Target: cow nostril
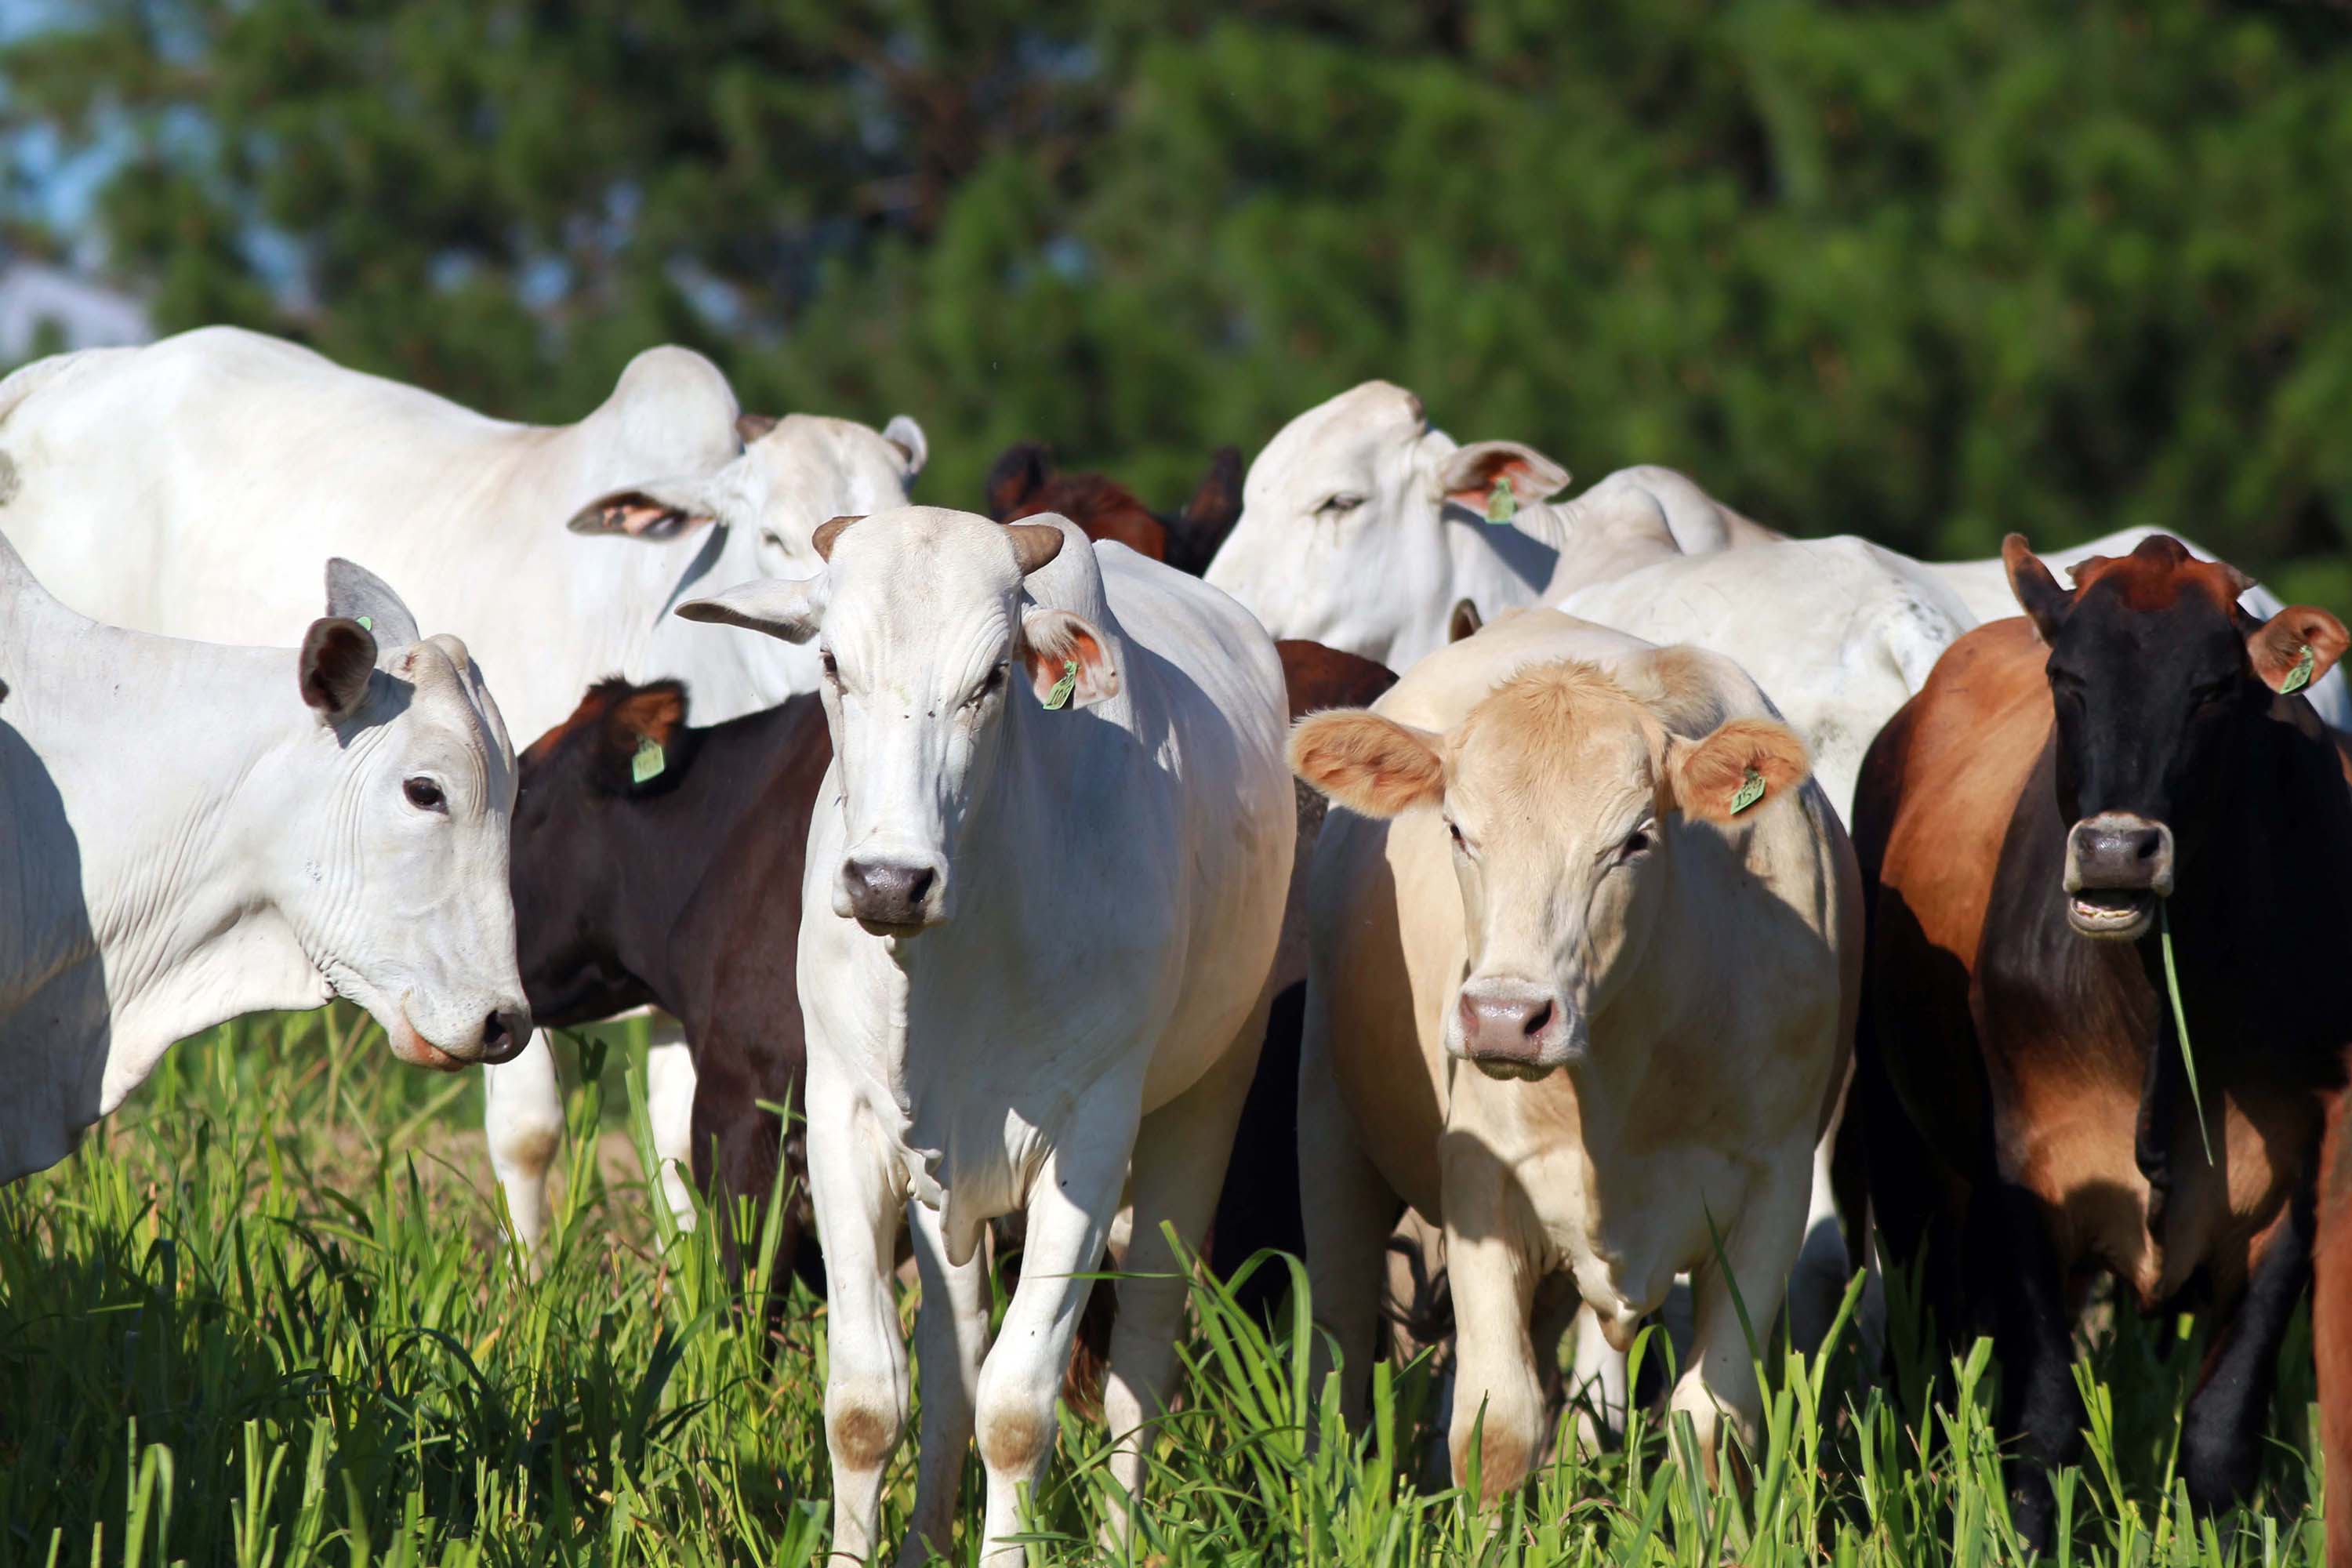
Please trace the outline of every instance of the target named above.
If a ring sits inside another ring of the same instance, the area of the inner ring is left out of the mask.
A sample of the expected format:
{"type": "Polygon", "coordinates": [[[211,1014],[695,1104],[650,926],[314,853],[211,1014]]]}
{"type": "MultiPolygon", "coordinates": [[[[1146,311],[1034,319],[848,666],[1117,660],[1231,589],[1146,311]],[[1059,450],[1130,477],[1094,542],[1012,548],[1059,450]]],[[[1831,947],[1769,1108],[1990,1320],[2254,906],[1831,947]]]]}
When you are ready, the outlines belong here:
{"type": "Polygon", "coordinates": [[[906,879],[906,900],[910,907],[922,904],[935,881],[935,874],[929,868],[913,869],[906,879]]]}
{"type": "Polygon", "coordinates": [[[2153,829],[2142,835],[2139,842],[2137,858],[2143,860],[2153,859],[2158,856],[2161,847],[2161,836],[2153,829]]]}
{"type": "Polygon", "coordinates": [[[1537,1037],[1548,1027],[1553,1017],[1554,1006],[1552,1001],[1547,1000],[1530,1012],[1523,1027],[1523,1034],[1529,1038],[1537,1037]]]}
{"type": "Polygon", "coordinates": [[[501,1047],[509,1037],[510,1032],[504,1013],[494,1010],[487,1016],[482,1031],[482,1043],[485,1050],[494,1050],[501,1047]]]}

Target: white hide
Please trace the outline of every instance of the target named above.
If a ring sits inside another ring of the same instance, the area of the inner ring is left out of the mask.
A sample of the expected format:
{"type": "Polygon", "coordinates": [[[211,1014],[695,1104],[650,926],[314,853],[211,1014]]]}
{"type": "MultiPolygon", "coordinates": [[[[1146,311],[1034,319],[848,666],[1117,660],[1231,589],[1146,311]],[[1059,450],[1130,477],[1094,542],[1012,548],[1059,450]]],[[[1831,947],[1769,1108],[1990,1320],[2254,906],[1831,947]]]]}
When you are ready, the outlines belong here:
{"type": "MultiPolygon", "coordinates": [[[[828,517],[899,505],[925,455],[922,432],[901,416],[883,434],[845,420],[793,415],[745,447],[733,391],[718,368],[691,350],[657,346],[631,360],[606,402],[575,425],[538,427],[493,419],[416,388],[345,369],[300,346],[236,329],[210,327],[140,348],[94,350],[37,362],[0,383],[0,526],[61,601],[100,619],[166,636],[293,643],[315,614],[320,563],[331,554],[362,560],[408,587],[423,623],[457,632],[493,676],[509,721],[527,742],[568,717],[587,685],[606,676],[684,679],[706,722],[741,716],[815,687],[814,661],[801,649],[768,639],[709,637],[667,614],[689,590],[814,570],[810,533],[828,517]],[[584,537],[566,528],[595,502],[630,491],[680,513],[634,536],[584,537]]],[[[534,1246],[543,1228],[543,1182],[562,1131],[560,1089],[546,1046],[490,1071],[485,1112],[490,1150],[520,1239],[534,1246]]],[[[655,1142],[666,1163],[687,1159],[691,1067],[672,1081],[655,1142]]]]}
{"type": "Polygon", "coordinates": [[[0,1183],[56,1163],[76,1134],[120,1104],[174,1041],[252,1010],[311,1008],[340,994],[371,1012],[404,1060],[451,1068],[519,1046],[529,1026],[516,962],[507,860],[516,765],[498,710],[455,638],[417,639],[413,620],[381,584],[343,565],[329,610],[353,661],[342,667],[349,698],[327,712],[307,701],[296,649],[201,645],[126,631],[89,620],[56,602],[0,539],[0,1183]]]}
{"type": "MultiPolygon", "coordinates": [[[[1214,1199],[1265,1026],[1265,996],[1292,857],[1296,805],[1282,758],[1286,702],[1279,662],[1261,628],[1221,593],[1049,515],[1011,531],[966,513],[910,508],[858,521],[832,541],[829,569],[803,591],[759,586],[681,611],[817,640],[841,672],[824,692],[836,751],[812,828],[798,955],[808,1034],[809,1161],[829,1276],[827,1423],[835,1500],[835,1554],[873,1551],[884,1468],[902,1432],[909,1385],[890,1280],[894,1238],[909,1201],[923,1281],[924,1428],[911,1561],[926,1534],[944,1550],[965,1448],[976,1431],[987,1474],[986,1533],[992,1542],[1017,1528],[1016,1489],[1035,1479],[1053,1451],[1055,1399],[1094,1269],[1127,1187],[1135,1212],[1127,1270],[1168,1278],[1123,1279],[1105,1400],[1122,1486],[1141,1479],[1135,1436],[1171,1381],[1185,1291],[1160,1236],[1163,1220],[1197,1244],[1214,1199]],[[1001,1331],[982,1358],[988,1309],[978,1242],[988,1220],[1025,1215],[1024,1268],[1001,1331]],[[1093,646],[1069,707],[1043,706],[1065,668],[1059,651],[989,685],[1016,635],[1023,647],[1093,646]],[[938,878],[891,929],[853,915],[905,891],[872,868],[924,868],[938,878]],[[1058,550],[1023,579],[1016,548],[1058,550]]],[[[992,1545],[984,1561],[1019,1562],[1018,1546],[992,1545]]]]}

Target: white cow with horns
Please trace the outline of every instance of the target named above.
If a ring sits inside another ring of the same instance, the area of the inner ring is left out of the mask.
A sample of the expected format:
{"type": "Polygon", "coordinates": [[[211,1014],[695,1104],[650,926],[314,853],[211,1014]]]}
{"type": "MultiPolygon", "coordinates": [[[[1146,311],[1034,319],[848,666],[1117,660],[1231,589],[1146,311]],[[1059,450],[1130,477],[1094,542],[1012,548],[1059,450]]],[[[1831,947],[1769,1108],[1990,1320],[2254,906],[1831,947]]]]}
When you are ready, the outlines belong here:
{"type": "Polygon", "coordinates": [[[1141,1481],[1144,1429],[1171,1380],[1187,1286],[1163,1238],[1163,1224],[1196,1245],[1213,1208],[1266,1020],[1265,993],[1293,854],[1296,805],[1283,761],[1284,684],[1275,648],[1246,612],[1213,589],[1050,515],[1004,528],[969,513],[911,508],[829,522],[814,536],[826,570],[804,584],[759,583],[681,606],[681,616],[740,625],[821,648],[835,755],[812,826],[798,953],[808,1033],[809,1162],[829,1281],[826,1421],[835,1510],[835,1554],[864,1559],[875,1549],[884,1469],[903,1432],[909,1380],[892,1292],[892,1250],[903,1213],[913,1220],[924,1303],[917,1335],[925,1372],[917,1517],[902,1562],[947,1548],[964,1452],[975,1428],[987,1478],[983,1562],[1017,1563],[1018,1489],[1037,1478],[1055,1447],[1055,1405],[1082,1308],[1125,1190],[1133,1210],[1104,1408],[1118,1447],[1112,1473],[1131,1498],[1141,1481]],[[992,1347],[980,1241],[988,1220],[1019,1211],[1027,1219],[1023,1274],[992,1347]]]}
{"type": "Polygon", "coordinates": [[[516,763],[498,711],[463,644],[446,635],[424,639],[401,599],[374,576],[341,560],[329,563],[326,612],[303,631],[299,650],[187,643],[95,623],[58,603],[0,538],[0,1071],[11,1088],[0,1114],[0,1183],[64,1159],[78,1133],[119,1106],[175,1040],[252,1010],[312,1008],[339,994],[369,1010],[403,1061],[446,1069],[512,1057],[530,1035],[516,961],[507,862],[516,763]]]}
{"type": "MultiPolygon", "coordinates": [[[[535,736],[565,719],[585,685],[609,675],[684,678],[709,721],[755,711],[816,685],[814,659],[786,644],[707,637],[667,614],[694,585],[813,571],[810,533],[827,516],[898,504],[926,456],[922,431],[902,416],[882,431],[832,417],[744,417],[723,374],[691,350],[658,346],[635,357],[604,404],[574,425],[538,427],[493,419],[413,387],[345,369],[302,347],[236,329],[210,327],[142,348],[101,349],[42,360],[0,382],[0,526],[59,599],[88,615],[153,633],[224,640],[299,640],[312,616],[320,563],[331,552],[368,561],[410,586],[424,622],[457,631],[500,676],[500,702],[521,735],[535,736]]],[[[537,1045],[488,1078],[488,1142],[520,1239],[535,1246],[543,1227],[543,1180],[563,1128],[551,1057],[537,1045]]],[[[656,1049],[652,1079],[656,1138],[674,1205],[687,1202],[668,1163],[686,1159],[693,1078],[683,1047],[656,1049]]]]}

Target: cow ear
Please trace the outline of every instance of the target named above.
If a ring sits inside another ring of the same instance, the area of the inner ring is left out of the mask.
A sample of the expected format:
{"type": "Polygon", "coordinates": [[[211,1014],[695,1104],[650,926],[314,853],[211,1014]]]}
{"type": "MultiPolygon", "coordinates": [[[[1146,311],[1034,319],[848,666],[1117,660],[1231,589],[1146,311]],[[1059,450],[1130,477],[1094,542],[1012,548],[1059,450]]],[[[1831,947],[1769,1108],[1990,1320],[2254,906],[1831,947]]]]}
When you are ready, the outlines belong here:
{"type": "Polygon", "coordinates": [[[1023,622],[1022,658],[1038,699],[1052,707],[1085,708],[1118,694],[1121,686],[1120,675],[1100,632],[1088,621],[1066,610],[1039,610],[1028,615],[1023,622]]]}
{"type": "Polygon", "coordinates": [[[740,413],[733,424],[739,440],[747,447],[772,433],[781,422],[778,416],[751,413],[740,413]]]}
{"type": "Polygon", "coordinates": [[[988,476],[985,487],[988,513],[992,521],[1003,522],[1046,483],[1051,465],[1050,448],[1039,442],[1021,442],[1008,447],[1000,455],[988,476]]]}
{"type": "Polygon", "coordinates": [[[2246,645],[2255,675],[2274,692],[2304,689],[2326,675],[2352,642],[2344,624],[2328,611],[2309,605],[2291,605],[2279,612],[2246,636],[2246,645]]]}
{"type": "Polygon", "coordinates": [[[1475,511],[1486,512],[1496,487],[1507,483],[1518,504],[1540,501],[1568,487],[1571,477],[1565,468],[1532,447],[1513,441],[1486,441],[1458,447],[1443,460],[1438,481],[1447,500],[1475,511]]]}
{"type": "Polygon", "coordinates": [[[1202,574],[1237,523],[1242,509],[1243,468],[1239,448],[1229,445],[1217,448],[1199,488],[1176,518],[1168,522],[1167,563],[1195,576],[1202,574]]]}
{"type": "Polygon", "coordinates": [[[884,439],[898,449],[902,458],[902,479],[909,485],[923,471],[928,460],[928,441],[922,427],[912,416],[901,414],[892,416],[881,433],[884,439]]]}
{"type": "Polygon", "coordinates": [[[341,558],[330,558],[325,570],[327,616],[355,621],[368,629],[380,649],[404,649],[422,640],[415,618],[397,594],[382,579],[361,565],[341,558]]]}
{"type": "Polygon", "coordinates": [[[1441,737],[1358,708],[1312,714],[1293,726],[1287,757],[1295,774],[1344,808],[1368,817],[1389,818],[1413,808],[1437,805],[1443,798],[1444,780],[1441,737]]]}
{"type": "Polygon", "coordinates": [[[608,707],[604,715],[598,765],[601,779],[616,793],[630,794],[674,784],[683,767],[677,750],[677,737],[687,720],[688,701],[684,685],[675,680],[659,680],[632,690],[608,707]]]}
{"type": "Polygon", "coordinates": [[[1484,622],[1475,603],[1467,597],[1457,600],[1449,616],[1447,639],[1449,643],[1462,641],[1475,635],[1482,628],[1484,622]]]}
{"type": "Polygon", "coordinates": [[[828,578],[824,575],[801,581],[760,579],[708,597],[688,600],[677,606],[676,614],[686,619],[746,627],[797,644],[810,641],[820,629],[828,578]]]}
{"type": "Polygon", "coordinates": [[[2073,604],[2073,591],[2061,587],[2045,564],[2032,551],[2023,535],[2012,532],[2004,539],[2001,552],[2011,586],[2021,609],[2045,644],[2053,641],[2073,604]]]}
{"type": "Polygon", "coordinates": [[[350,718],[365,704],[379,647],[369,629],[352,617],[330,616],[314,621],[307,629],[298,658],[298,680],[302,698],[328,723],[350,718]]]}
{"type": "Polygon", "coordinates": [[[616,535],[655,542],[670,540],[724,519],[724,498],[710,476],[684,476],[656,480],[604,494],[573,515],[566,525],[571,532],[592,535],[616,535]]]}
{"type": "Polygon", "coordinates": [[[1811,761],[1803,742],[1784,724],[1765,719],[1735,718],[1696,743],[1678,736],[1669,737],[1665,773],[1671,805],[1694,818],[1723,822],[1793,794],[1811,773],[1811,761]]]}

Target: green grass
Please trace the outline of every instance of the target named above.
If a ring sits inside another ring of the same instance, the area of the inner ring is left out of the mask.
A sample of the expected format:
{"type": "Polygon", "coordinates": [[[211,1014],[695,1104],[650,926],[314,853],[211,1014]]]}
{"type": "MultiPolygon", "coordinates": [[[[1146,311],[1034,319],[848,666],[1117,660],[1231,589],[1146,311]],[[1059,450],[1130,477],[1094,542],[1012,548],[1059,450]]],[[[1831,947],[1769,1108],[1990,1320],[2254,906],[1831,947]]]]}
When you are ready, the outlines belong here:
{"type": "MultiPolygon", "coordinates": [[[[642,1184],[646,1131],[626,1085],[642,1075],[642,1042],[614,1051],[573,1093],[551,1258],[535,1280],[499,1243],[478,1141],[479,1079],[440,1078],[394,1065],[378,1033],[345,1010],[238,1025],[178,1048],[153,1081],[66,1165],[0,1194],[0,1564],[808,1563],[825,1534],[822,1304],[799,1294],[776,1345],[733,1311],[709,1231],[680,1236],[642,1184]]],[[[1685,1435],[1643,1419],[1624,1450],[1559,1462],[1504,1508],[1479,1512],[1454,1490],[1419,1487],[1431,1373],[1423,1364],[1378,1373],[1375,1429],[1354,1441],[1328,1424],[1312,1446],[1305,1342],[1294,1329],[1271,1343],[1204,1290],[1181,1400],[1154,1461],[1134,1556],[1155,1563],[1891,1563],[2023,1562],[2003,1510],[1989,1406],[1997,1379],[1982,1345],[1961,1365],[1933,1363],[1897,1300],[1898,1396],[1856,1390],[1850,1357],[1775,1362],[1769,1429],[1748,1491],[1699,1483],[1685,1435]]],[[[2074,1542],[2061,1561],[2090,1564],[2316,1564],[2320,1552],[2308,1328],[2290,1336],[2258,1510],[2221,1524],[2192,1521],[2171,1470],[2179,1409],[2203,1347],[2175,1326],[2099,1313],[2079,1370],[2095,1417],[2090,1463],[2061,1480],[2074,1542]]],[[[1038,1504],[1033,1561],[1086,1563],[1108,1503],[1104,1433],[1066,1415],[1061,1453],[1038,1504]]],[[[911,1441],[895,1469],[885,1528],[893,1535],[912,1502],[911,1441]]],[[[960,1562],[972,1560],[978,1461],[969,1460],[960,1562]]]]}

